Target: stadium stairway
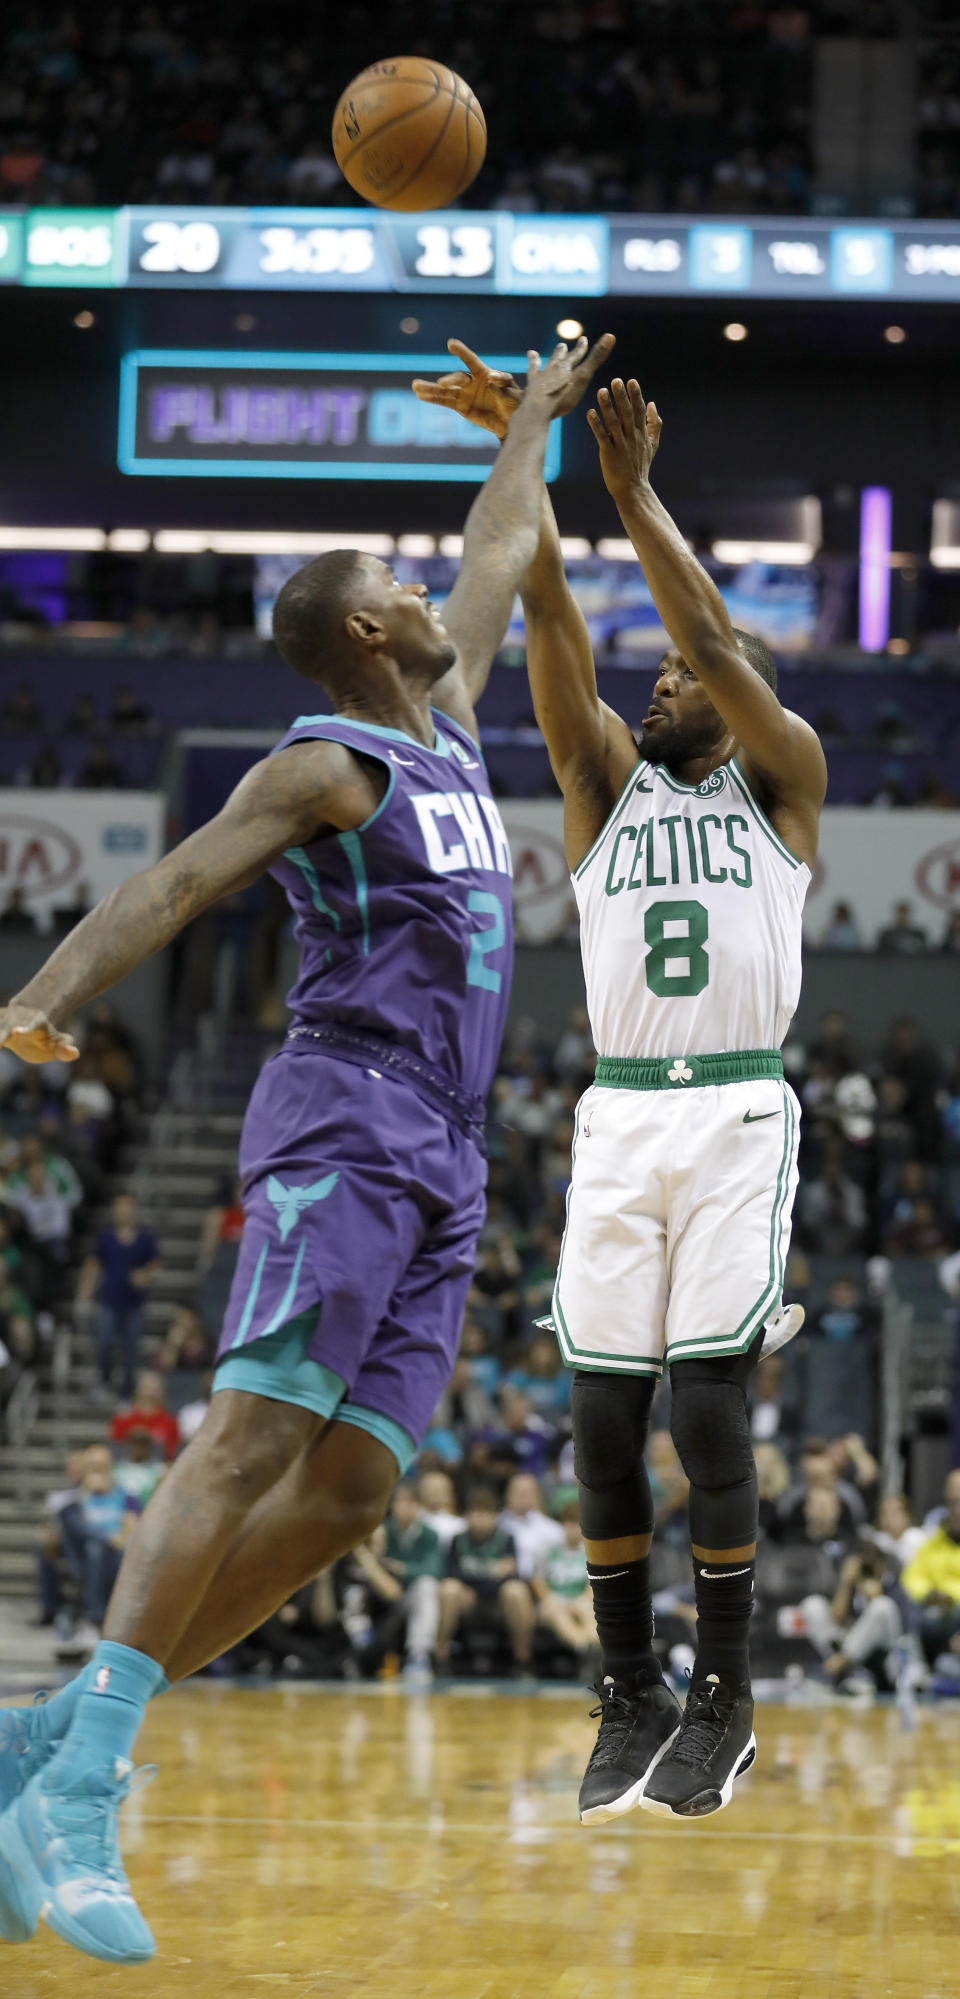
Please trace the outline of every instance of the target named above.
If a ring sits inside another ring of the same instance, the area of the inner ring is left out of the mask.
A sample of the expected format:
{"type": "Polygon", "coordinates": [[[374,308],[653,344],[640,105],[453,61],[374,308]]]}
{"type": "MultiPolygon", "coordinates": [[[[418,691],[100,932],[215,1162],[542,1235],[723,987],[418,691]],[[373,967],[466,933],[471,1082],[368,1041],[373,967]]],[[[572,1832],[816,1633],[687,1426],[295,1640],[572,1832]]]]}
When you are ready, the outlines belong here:
{"type": "MultiPolygon", "coordinates": [[[[205,1212],[235,1175],[243,1112],[258,1067],[277,1042],[277,1034],[254,1029],[232,1028],[206,1018],[200,1023],[193,1041],[175,1051],[156,1110],[134,1116],[112,1173],[106,1198],[118,1191],[135,1191],[143,1219],[157,1234],[161,1266],[146,1303],[146,1364],[151,1345],[165,1333],[175,1304],[194,1302],[197,1289],[197,1266],[205,1212]]],[[[37,1377],[36,1397],[22,1408],[25,1434],[19,1436],[15,1409],[12,1434],[0,1441],[0,1599],[31,1598],[34,1592],[34,1544],[47,1493],[65,1485],[66,1454],[101,1439],[110,1415],[91,1399],[96,1377],[90,1332],[82,1323],[59,1334],[52,1355],[37,1377]]]]}

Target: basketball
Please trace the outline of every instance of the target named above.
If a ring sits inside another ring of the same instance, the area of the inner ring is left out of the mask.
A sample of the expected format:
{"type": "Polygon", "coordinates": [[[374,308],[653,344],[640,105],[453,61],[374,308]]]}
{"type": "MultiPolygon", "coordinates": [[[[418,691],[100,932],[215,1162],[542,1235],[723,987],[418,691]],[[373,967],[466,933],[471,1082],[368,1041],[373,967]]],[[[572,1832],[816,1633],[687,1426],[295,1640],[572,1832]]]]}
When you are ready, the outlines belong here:
{"type": "Polygon", "coordinates": [[[419,57],[402,57],[370,65],[349,84],[338,101],[332,126],[332,144],[337,163],[352,188],[367,201],[385,208],[404,211],[438,210],[456,199],[473,182],[486,156],[486,123],[479,102],[463,79],[445,65],[419,57]]]}

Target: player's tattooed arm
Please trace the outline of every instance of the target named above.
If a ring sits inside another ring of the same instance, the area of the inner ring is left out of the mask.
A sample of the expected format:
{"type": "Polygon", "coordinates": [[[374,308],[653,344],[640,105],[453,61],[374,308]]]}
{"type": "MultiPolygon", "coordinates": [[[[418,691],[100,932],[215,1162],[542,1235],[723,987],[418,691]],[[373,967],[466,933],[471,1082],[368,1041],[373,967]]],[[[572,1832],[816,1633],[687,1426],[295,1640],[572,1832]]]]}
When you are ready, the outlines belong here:
{"type": "Polygon", "coordinates": [[[603,477],[639,559],[661,621],[686,662],[700,680],[770,799],[815,820],[826,790],[826,767],[820,743],[809,725],[787,711],[741,653],[723,599],[655,493],[649,475],[660,437],[661,420],[653,402],[645,403],[638,383],[615,380],[610,391],[600,390],[597,409],[588,411],[588,421],[598,445],[603,477]]]}
{"type": "Polygon", "coordinates": [[[613,345],[613,336],[605,335],[590,348],[584,337],[569,350],[562,342],[542,368],[537,354],[530,352],[527,389],[504,398],[499,409],[486,393],[491,382],[510,383],[512,379],[489,369],[459,341],[448,342],[451,351],[466,362],[468,374],[443,377],[437,384],[416,380],[414,390],[421,399],[454,408],[503,438],[500,454],[467,516],[461,569],[444,609],[444,624],[459,652],[458,663],[437,686],[433,701],[476,734],[474,707],[487,682],[492,662],[506,632],[515,593],[536,549],[540,525],[540,490],[549,422],[573,409],[613,345]]]}
{"type": "Polygon", "coordinates": [[[153,866],[116,887],[72,930],[26,987],[0,1013],[0,1043],[28,1062],[77,1058],[78,1046],[62,1026],[87,1001],[98,996],[171,941],[190,920],[220,898],[247,886],[289,847],[310,840],[327,827],[345,831],[362,823],[379,803],[383,785],[342,745],[312,740],[295,745],[253,767],[235,789],[219,814],[153,866]]]}
{"type": "Polygon", "coordinates": [[[626,723],[599,699],[591,640],[583,614],[567,583],[558,529],[549,494],[542,489],[541,532],[535,556],[520,585],[526,624],[527,666],[536,719],[544,737],[554,774],[565,799],[564,828],[568,862],[575,868],[595,840],[640,753],[626,723]]]}

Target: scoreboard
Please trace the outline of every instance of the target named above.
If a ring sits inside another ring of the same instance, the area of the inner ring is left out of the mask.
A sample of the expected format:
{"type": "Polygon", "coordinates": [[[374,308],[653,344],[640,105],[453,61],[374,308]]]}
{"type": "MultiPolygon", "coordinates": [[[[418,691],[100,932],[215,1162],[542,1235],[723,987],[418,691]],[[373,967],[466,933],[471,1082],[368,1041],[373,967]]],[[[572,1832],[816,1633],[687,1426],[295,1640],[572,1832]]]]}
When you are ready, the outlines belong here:
{"type": "Polygon", "coordinates": [[[371,209],[132,207],[116,209],[0,210],[0,285],[320,291],[391,293],[463,292],[502,295],[695,297],[699,295],[818,300],[860,297],[900,302],[960,300],[960,222],[827,221],[821,218],[690,218],[674,216],[555,216],[462,210],[410,216],[371,209]]]}

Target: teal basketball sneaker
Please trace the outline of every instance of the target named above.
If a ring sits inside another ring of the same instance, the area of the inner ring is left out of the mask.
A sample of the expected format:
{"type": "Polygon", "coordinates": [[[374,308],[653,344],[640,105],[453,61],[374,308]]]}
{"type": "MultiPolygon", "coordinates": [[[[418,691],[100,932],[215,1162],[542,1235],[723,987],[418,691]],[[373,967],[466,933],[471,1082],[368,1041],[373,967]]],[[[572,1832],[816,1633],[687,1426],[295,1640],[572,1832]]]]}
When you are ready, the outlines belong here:
{"type": "Polygon", "coordinates": [[[143,1962],[155,1955],[155,1941],[136,1905],[122,1866],[117,1839],[117,1808],[133,1787],[154,1775],[151,1767],[135,1772],[132,1763],[119,1758],[112,1764],[95,1766],[70,1783],[54,1788],[49,1781],[50,1773],[36,1773],[0,1821],[0,1906],[28,1937],[41,1917],[56,1934],[83,1952],[111,1963],[143,1962]]]}
{"type": "MultiPolygon", "coordinates": [[[[0,1709],[0,1816],[18,1798],[31,1780],[45,1766],[59,1744],[48,1739],[39,1722],[37,1710],[45,1701],[45,1695],[38,1695],[31,1707],[0,1709]]],[[[16,1905],[0,1893],[0,1938],[11,1943],[25,1943],[33,1934],[37,1923],[24,1915],[18,1898],[16,1905]]]]}

